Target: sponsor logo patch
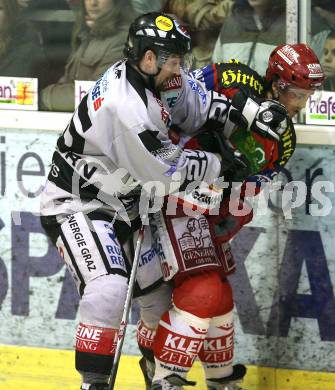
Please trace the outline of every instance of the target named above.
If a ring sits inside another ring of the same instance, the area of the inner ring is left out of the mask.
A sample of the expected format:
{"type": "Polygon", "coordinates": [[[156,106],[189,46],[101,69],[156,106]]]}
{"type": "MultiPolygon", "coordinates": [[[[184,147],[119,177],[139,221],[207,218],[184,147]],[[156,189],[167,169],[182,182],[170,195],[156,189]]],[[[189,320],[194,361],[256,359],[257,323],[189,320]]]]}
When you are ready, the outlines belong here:
{"type": "Polygon", "coordinates": [[[149,250],[142,254],[140,259],[139,266],[140,267],[144,266],[149,263],[154,259],[156,254],[154,246],[153,248],[152,246],[149,250]]]}
{"type": "Polygon", "coordinates": [[[258,93],[256,94],[262,94],[264,88],[260,80],[253,76],[255,75],[245,73],[239,69],[238,70],[228,69],[224,71],[223,70],[221,78],[222,86],[226,88],[232,87],[236,85],[244,85],[250,87],[258,93]]]}
{"type": "Polygon", "coordinates": [[[201,89],[197,83],[193,80],[192,79],[188,79],[188,83],[193,91],[197,93],[201,97],[202,103],[205,107],[206,104],[207,96],[205,92],[201,90],[201,89]]]}
{"type": "Polygon", "coordinates": [[[98,111],[102,105],[103,101],[104,101],[104,97],[101,97],[102,93],[105,93],[108,88],[108,83],[106,79],[107,78],[101,77],[96,83],[92,91],[92,98],[94,111],[98,111]]]}
{"type": "Polygon", "coordinates": [[[310,78],[318,78],[323,77],[323,72],[320,64],[319,63],[315,63],[313,64],[307,64],[307,66],[310,72],[308,76],[310,78]]]}
{"type": "Polygon", "coordinates": [[[178,89],[182,87],[182,79],[180,75],[179,75],[171,79],[164,83],[164,91],[172,90],[174,89],[178,89]]]}
{"type": "Polygon", "coordinates": [[[155,19],[155,23],[158,28],[163,31],[170,31],[173,27],[173,21],[169,18],[162,15],[160,15],[155,19]]]}
{"type": "Polygon", "coordinates": [[[186,223],[185,230],[178,238],[178,242],[184,264],[185,269],[190,269],[210,264],[218,265],[218,262],[214,248],[210,235],[208,222],[204,216],[198,219],[194,218],[185,219],[186,223]]]}
{"type": "Polygon", "coordinates": [[[273,119],[273,115],[270,111],[266,111],[262,114],[262,118],[265,123],[271,122],[273,119]]]}
{"type": "Polygon", "coordinates": [[[284,61],[291,65],[294,63],[298,63],[298,60],[300,55],[289,45],[284,45],[281,50],[278,51],[278,55],[283,58],[284,61]]]}

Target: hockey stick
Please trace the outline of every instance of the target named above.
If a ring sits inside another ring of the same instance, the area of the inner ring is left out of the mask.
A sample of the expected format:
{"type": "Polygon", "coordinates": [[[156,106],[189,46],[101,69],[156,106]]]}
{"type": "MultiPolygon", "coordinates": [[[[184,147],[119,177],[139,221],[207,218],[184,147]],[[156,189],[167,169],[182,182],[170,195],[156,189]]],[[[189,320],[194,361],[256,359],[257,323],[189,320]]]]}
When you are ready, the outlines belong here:
{"type": "Polygon", "coordinates": [[[108,390],[113,390],[115,384],[118,368],[122,350],[127,325],[131,303],[135,282],[140,255],[140,252],[142,245],[144,237],[145,224],[142,223],[137,240],[136,245],[132,268],[128,285],[127,293],[122,317],[120,325],[118,334],[118,338],[116,348],[113,365],[110,375],[109,381],[108,390]]]}

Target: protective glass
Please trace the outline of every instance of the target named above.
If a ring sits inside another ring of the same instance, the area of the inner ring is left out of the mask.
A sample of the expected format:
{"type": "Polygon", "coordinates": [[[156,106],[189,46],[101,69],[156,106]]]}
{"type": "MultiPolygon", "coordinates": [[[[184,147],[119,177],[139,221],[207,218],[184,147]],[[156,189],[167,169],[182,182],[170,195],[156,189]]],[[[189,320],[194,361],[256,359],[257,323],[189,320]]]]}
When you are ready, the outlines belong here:
{"type": "Polygon", "coordinates": [[[279,102],[284,105],[290,117],[292,118],[296,115],[304,110],[309,99],[313,94],[313,101],[319,101],[321,97],[321,94],[319,90],[309,89],[305,89],[290,85],[284,89],[279,91],[279,102]]]}
{"type": "Polygon", "coordinates": [[[166,67],[164,68],[172,73],[180,73],[180,68],[186,73],[188,73],[192,65],[193,61],[193,57],[192,53],[187,53],[183,55],[178,54],[174,54],[163,50],[160,50],[158,54],[158,66],[161,68],[166,67]]]}
{"type": "Polygon", "coordinates": [[[320,99],[321,97],[321,90],[309,89],[304,89],[297,87],[293,86],[289,86],[285,91],[289,97],[291,101],[298,103],[306,103],[309,97],[313,96],[314,99],[320,99]]]}

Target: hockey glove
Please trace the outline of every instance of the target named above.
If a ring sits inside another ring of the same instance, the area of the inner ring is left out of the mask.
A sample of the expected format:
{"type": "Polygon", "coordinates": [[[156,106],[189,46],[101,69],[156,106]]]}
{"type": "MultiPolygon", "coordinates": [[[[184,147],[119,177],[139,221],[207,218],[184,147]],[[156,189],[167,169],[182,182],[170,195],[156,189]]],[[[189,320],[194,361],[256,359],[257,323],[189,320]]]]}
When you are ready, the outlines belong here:
{"type": "Polygon", "coordinates": [[[240,128],[254,132],[262,136],[262,137],[279,141],[280,137],[286,129],[288,123],[287,118],[288,114],[284,106],[277,102],[272,100],[267,100],[251,96],[245,90],[239,90],[234,96],[232,100],[231,107],[229,111],[229,119],[240,128]]]}
{"type": "Polygon", "coordinates": [[[250,130],[257,133],[265,138],[272,139],[279,141],[281,136],[287,128],[288,124],[287,116],[287,112],[284,106],[277,102],[272,100],[267,100],[262,102],[259,109],[256,117],[250,128],[250,130]]]}
{"type": "Polygon", "coordinates": [[[215,135],[215,131],[205,131],[203,132],[202,132],[196,136],[196,139],[198,143],[202,148],[204,150],[209,152],[214,153],[220,154],[221,152],[220,147],[218,143],[215,135]]]}
{"type": "Polygon", "coordinates": [[[241,153],[230,144],[224,137],[221,132],[214,131],[213,134],[217,142],[222,160],[221,161],[221,172],[220,176],[223,176],[226,182],[242,182],[251,174],[251,170],[250,163],[246,156],[241,153]]]}

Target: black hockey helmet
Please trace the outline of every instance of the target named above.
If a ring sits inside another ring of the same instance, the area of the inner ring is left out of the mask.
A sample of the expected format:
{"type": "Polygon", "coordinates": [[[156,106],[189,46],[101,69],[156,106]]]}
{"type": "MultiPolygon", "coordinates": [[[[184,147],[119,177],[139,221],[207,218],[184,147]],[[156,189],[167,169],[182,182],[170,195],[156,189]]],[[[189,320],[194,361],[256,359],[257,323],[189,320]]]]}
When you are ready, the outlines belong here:
{"type": "Polygon", "coordinates": [[[125,56],[133,62],[138,64],[146,50],[153,50],[158,57],[165,58],[171,54],[176,54],[183,57],[191,51],[191,39],[187,30],[176,18],[166,14],[157,12],[151,12],[137,17],[130,26],[127,41],[125,45],[124,52],[125,56]]]}

